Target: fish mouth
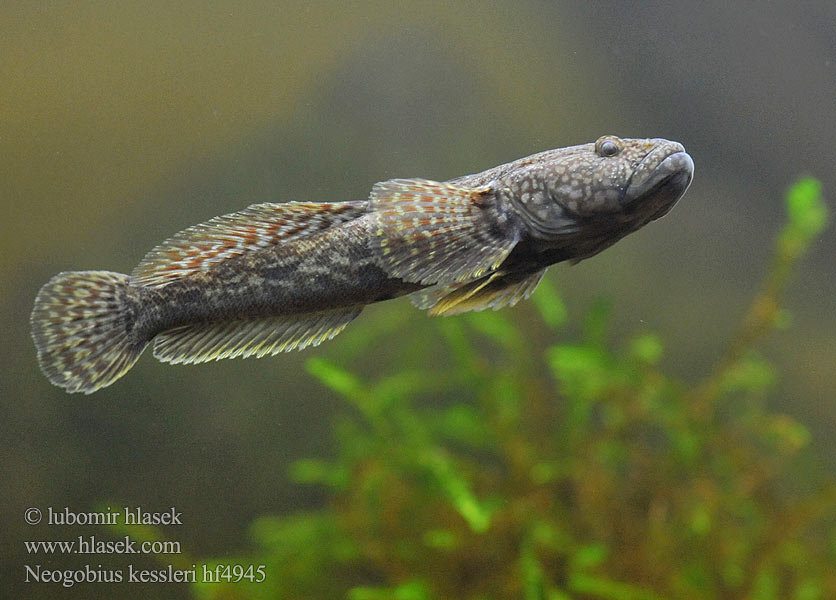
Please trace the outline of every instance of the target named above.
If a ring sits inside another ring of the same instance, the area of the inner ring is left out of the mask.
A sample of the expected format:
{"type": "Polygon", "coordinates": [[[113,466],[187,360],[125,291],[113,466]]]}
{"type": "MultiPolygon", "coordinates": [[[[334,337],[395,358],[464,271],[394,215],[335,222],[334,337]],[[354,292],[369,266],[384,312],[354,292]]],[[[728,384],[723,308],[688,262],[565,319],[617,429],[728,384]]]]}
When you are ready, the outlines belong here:
{"type": "Polygon", "coordinates": [[[623,209],[629,212],[641,212],[648,221],[657,219],[666,214],[686,191],[693,179],[694,163],[681,144],[669,142],[652,150],[637,166],[623,194],[621,202],[623,209]]]}

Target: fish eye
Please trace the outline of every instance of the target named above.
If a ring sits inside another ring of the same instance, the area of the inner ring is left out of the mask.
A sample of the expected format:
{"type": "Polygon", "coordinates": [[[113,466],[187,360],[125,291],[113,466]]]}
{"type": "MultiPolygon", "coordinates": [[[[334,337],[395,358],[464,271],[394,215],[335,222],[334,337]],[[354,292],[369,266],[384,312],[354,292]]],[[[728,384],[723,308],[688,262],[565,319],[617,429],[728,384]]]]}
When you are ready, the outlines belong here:
{"type": "Polygon", "coordinates": [[[602,157],[612,157],[619,153],[621,149],[619,144],[614,140],[607,138],[600,138],[595,145],[595,149],[598,155],[602,157]]]}

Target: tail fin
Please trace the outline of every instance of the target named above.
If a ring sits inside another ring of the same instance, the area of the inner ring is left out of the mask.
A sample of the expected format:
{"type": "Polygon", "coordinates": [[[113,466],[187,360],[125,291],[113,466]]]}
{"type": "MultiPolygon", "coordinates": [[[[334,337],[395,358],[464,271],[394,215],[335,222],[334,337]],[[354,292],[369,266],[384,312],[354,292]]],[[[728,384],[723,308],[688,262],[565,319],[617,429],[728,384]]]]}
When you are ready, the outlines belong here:
{"type": "Polygon", "coordinates": [[[112,383],[132,367],[147,344],[147,340],[138,342],[130,336],[133,318],[127,302],[130,290],[128,275],[104,271],[60,272],[40,289],[31,316],[32,337],[37,348],[39,364],[43,372],[52,383],[71,392],[91,393],[112,383]]]}

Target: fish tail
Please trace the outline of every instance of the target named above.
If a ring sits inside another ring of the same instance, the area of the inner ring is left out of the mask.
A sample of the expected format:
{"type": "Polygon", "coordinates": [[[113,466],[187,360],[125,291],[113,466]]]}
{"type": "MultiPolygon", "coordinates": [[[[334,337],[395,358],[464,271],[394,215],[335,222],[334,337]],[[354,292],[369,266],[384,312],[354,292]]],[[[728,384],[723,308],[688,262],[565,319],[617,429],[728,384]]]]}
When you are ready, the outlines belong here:
{"type": "Polygon", "coordinates": [[[41,288],[37,296],[30,320],[39,363],[42,371],[52,383],[72,393],[81,392],[88,394],[111,384],[131,368],[150,340],[138,340],[130,334],[135,323],[136,303],[131,301],[133,289],[130,285],[131,276],[105,271],[60,272],[41,288]]]}

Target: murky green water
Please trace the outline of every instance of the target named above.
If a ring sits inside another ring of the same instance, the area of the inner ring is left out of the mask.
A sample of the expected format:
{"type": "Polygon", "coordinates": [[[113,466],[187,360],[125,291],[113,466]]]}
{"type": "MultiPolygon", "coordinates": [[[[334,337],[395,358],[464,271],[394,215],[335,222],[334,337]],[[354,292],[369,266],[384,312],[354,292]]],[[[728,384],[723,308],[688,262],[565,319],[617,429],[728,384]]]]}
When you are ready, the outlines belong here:
{"type": "MultiPolygon", "coordinates": [[[[611,337],[616,345],[650,329],[664,341],[663,369],[684,381],[695,381],[716,361],[764,275],[774,236],[784,219],[783,191],[801,173],[819,177],[832,207],[836,129],[836,10],[831,2],[758,4],[509,3],[275,3],[113,3],[80,7],[11,3],[0,10],[0,195],[4,203],[0,257],[4,343],[0,346],[3,454],[3,592],[11,597],[135,597],[138,592],[164,598],[191,598],[191,587],[175,583],[142,585],[25,583],[25,564],[54,569],[160,567],[150,555],[27,553],[24,540],[74,540],[80,535],[118,541],[118,534],[90,527],[25,523],[28,507],[83,512],[140,507],[158,513],[176,506],[184,524],[163,529],[193,557],[237,556],[252,550],[247,527],[257,517],[320,507],[327,492],[290,481],[287,468],[296,458],[332,455],[334,420],[349,409],[342,397],[307,373],[306,360],[318,356],[371,379],[442,365],[449,348],[427,353],[424,345],[443,343],[436,326],[403,299],[371,308],[339,338],[315,350],[273,358],[185,367],[163,366],[147,356],[120,383],[91,397],[67,396],[40,376],[27,321],[36,290],[54,273],[72,268],[129,272],[148,249],[183,227],[262,201],[364,199],[374,182],[393,177],[447,178],[483,169],[540,150],[594,140],[601,134],[681,140],[696,162],[696,182],[671,214],[588,262],[552,268],[549,277],[565,297],[570,321],[560,333],[548,333],[531,304],[500,313],[539,358],[552,345],[578,334],[582,317],[601,295],[610,298],[611,337]]],[[[834,238],[830,229],[813,242],[809,256],[794,275],[785,301],[792,327],[770,337],[761,350],[781,374],[765,402],[810,429],[810,452],[792,473],[800,481],[836,472],[836,423],[832,374],[836,344],[834,238]]],[[[468,392],[460,387],[421,395],[433,407],[451,406],[468,392]]],[[[502,369],[501,353],[487,350],[494,369],[502,369]]]]}

